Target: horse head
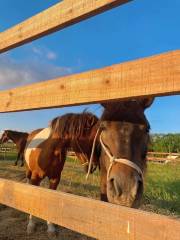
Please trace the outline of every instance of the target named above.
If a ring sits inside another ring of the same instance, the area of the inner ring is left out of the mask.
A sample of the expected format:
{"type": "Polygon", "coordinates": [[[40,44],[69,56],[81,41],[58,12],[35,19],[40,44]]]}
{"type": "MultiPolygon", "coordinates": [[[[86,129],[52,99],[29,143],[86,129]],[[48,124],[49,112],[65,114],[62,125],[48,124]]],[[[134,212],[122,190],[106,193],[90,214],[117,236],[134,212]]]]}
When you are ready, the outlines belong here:
{"type": "Polygon", "coordinates": [[[0,139],[0,143],[2,144],[8,142],[10,140],[9,135],[9,130],[4,130],[4,131],[0,139]]]}
{"type": "Polygon", "coordinates": [[[101,119],[101,126],[100,124],[101,132],[100,136],[101,148],[100,164],[101,172],[101,177],[106,187],[106,193],[109,202],[131,207],[139,207],[141,198],[142,198],[144,181],[143,177],[146,166],[146,160],[147,148],[149,140],[149,134],[150,126],[145,116],[144,112],[152,103],[154,99],[141,99],[143,100],[120,101],[112,102],[103,104],[105,109],[101,119]]]}

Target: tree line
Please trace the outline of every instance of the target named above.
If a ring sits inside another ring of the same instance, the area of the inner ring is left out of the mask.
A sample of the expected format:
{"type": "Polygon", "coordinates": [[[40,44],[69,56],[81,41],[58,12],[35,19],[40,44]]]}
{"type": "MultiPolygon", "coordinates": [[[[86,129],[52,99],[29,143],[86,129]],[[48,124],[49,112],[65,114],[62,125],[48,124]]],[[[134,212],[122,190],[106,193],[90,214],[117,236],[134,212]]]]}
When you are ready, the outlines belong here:
{"type": "Polygon", "coordinates": [[[149,151],[158,152],[168,152],[179,153],[180,151],[180,134],[152,134],[150,137],[149,151]]]}

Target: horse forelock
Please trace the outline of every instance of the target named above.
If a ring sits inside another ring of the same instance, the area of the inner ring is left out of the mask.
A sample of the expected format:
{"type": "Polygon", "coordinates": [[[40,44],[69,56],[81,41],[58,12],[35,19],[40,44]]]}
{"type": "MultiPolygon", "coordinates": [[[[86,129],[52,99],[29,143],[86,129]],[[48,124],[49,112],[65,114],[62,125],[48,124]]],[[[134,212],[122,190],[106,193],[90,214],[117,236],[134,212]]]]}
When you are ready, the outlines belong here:
{"type": "Polygon", "coordinates": [[[122,101],[118,102],[110,103],[108,107],[104,109],[100,121],[113,121],[128,122],[136,124],[142,124],[145,126],[146,126],[148,132],[150,129],[150,125],[144,113],[144,111],[140,105],[137,101],[122,101]]]}
{"type": "Polygon", "coordinates": [[[98,118],[94,115],[92,113],[86,112],[85,112],[78,114],[76,113],[72,113],[66,114],[57,118],[53,119],[50,125],[52,133],[56,133],[59,137],[64,139],[67,138],[75,139],[86,136],[86,134],[90,133],[94,125],[98,122],[98,118]]]}

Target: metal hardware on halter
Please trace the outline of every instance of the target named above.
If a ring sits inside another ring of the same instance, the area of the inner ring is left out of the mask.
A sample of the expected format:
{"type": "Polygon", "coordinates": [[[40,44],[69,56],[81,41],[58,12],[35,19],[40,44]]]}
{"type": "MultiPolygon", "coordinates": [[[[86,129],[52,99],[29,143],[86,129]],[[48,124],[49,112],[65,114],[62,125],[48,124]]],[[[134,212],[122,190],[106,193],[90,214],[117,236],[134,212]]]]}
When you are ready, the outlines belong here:
{"type": "Polygon", "coordinates": [[[102,137],[102,132],[100,135],[100,141],[101,145],[103,148],[106,154],[109,158],[110,160],[110,165],[107,172],[107,180],[109,180],[109,177],[111,169],[114,163],[121,163],[126,165],[136,170],[140,176],[143,182],[143,173],[142,171],[137,164],[136,164],[129,160],[124,158],[117,158],[110,153],[108,149],[103,142],[102,137]]]}

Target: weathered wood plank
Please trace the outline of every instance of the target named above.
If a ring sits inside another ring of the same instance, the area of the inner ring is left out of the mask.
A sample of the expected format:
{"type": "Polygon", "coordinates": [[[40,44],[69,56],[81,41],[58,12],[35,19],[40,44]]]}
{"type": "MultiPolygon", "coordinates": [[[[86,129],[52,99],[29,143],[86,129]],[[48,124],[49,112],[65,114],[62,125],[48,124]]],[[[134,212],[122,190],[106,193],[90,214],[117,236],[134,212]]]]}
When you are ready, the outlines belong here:
{"type": "Polygon", "coordinates": [[[154,157],[147,157],[148,162],[149,161],[156,162],[166,162],[170,159],[166,158],[154,157]]]}
{"type": "Polygon", "coordinates": [[[36,39],[59,30],[76,23],[93,16],[112,8],[125,3],[133,0],[75,0],[65,0],[61,2],[36,15],[17,25],[9,29],[4,32],[0,33],[0,53],[1,53],[36,39]]]}
{"type": "Polygon", "coordinates": [[[148,155],[163,155],[176,156],[180,156],[180,153],[176,153],[166,152],[148,152],[148,155]]]}
{"type": "Polygon", "coordinates": [[[170,95],[180,93],[180,50],[170,52],[150,57],[129,62],[115,65],[108,67],[83,73],[72,75],[30,85],[0,92],[0,112],[20,111],[44,108],[50,108],[70,105],[74,105],[99,102],[116,99],[126,99],[132,97],[170,95]]]}
{"type": "Polygon", "coordinates": [[[122,239],[127,240],[133,239],[134,240],[179,240],[180,228],[180,221],[173,220],[167,217],[149,213],[138,210],[122,207],[86,198],[60,192],[39,188],[25,184],[18,183],[0,178],[0,203],[34,215],[57,224],[90,236],[100,239],[107,240],[111,239],[116,240],[122,239]]]}

